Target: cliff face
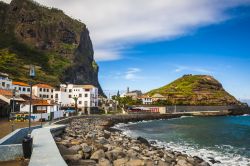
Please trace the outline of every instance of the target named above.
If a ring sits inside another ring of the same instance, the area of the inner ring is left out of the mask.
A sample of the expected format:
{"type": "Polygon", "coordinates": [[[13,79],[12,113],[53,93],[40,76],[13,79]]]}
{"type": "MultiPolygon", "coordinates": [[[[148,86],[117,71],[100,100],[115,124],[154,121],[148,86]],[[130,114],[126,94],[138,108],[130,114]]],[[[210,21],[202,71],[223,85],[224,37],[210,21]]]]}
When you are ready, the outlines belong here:
{"type": "Polygon", "coordinates": [[[0,50],[1,57],[0,62],[0,70],[9,74],[12,78],[17,80],[28,81],[29,79],[24,73],[28,70],[22,67],[29,64],[33,64],[41,67],[37,72],[38,76],[36,78],[36,82],[46,82],[55,85],[61,82],[67,83],[65,82],[80,84],[93,84],[99,87],[101,94],[103,93],[98,81],[98,67],[93,57],[94,53],[88,30],[84,24],[65,15],[61,10],[45,7],[31,0],[13,0],[9,5],[2,2],[0,2],[0,50]],[[15,64],[18,60],[19,64],[15,64]]]}
{"type": "Polygon", "coordinates": [[[153,90],[147,93],[149,96],[153,96],[155,94],[160,94],[166,97],[167,101],[171,104],[188,105],[237,105],[241,103],[234,98],[234,97],[224,90],[222,84],[211,76],[203,75],[184,75],[184,76],[176,80],[169,84],[158,89],[153,90]]]}

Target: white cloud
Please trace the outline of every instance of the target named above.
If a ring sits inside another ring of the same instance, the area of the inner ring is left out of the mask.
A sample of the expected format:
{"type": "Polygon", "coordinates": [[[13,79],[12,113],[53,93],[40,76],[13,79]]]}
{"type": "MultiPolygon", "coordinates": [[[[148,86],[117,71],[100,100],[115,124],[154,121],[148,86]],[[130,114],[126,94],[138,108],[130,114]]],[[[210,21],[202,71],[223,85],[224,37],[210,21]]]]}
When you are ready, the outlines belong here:
{"type": "Polygon", "coordinates": [[[127,47],[139,42],[151,42],[159,40],[168,40],[173,38],[191,33],[193,30],[202,26],[219,23],[230,18],[229,14],[226,14],[226,10],[237,6],[249,4],[250,0],[180,0],[176,1],[166,0],[105,0],[71,0],[70,2],[67,0],[35,0],[38,2],[46,6],[60,8],[67,14],[86,23],[91,33],[91,37],[96,51],[95,56],[96,60],[110,60],[122,58],[123,49],[127,47]]]}
{"type": "Polygon", "coordinates": [[[125,73],[124,79],[129,80],[134,80],[142,78],[136,74],[138,73],[142,70],[138,68],[129,68],[125,73]]]}
{"type": "Polygon", "coordinates": [[[210,70],[205,68],[200,67],[196,67],[192,66],[193,67],[189,66],[177,66],[175,70],[173,71],[178,73],[181,72],[195,72],[203,74],[211,74],[214,73],[210,70]]]}

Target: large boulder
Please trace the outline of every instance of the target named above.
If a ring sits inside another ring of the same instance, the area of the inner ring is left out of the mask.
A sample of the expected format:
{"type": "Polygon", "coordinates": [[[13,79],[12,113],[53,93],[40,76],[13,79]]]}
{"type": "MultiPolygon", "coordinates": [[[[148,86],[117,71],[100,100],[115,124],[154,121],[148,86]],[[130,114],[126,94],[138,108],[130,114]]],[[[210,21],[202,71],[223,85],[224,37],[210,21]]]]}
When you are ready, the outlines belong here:
{"type": "Polygon", "coordinates": [[[137,159],[133,159],[131,160],[128,162],[127,162],[126,166],[144,166],[145,164],[146,163],[142,160],[137,159]]]}
{"type": "Polygon", "coordinates": [[[103,150],[101,149],[93,153],[91,157],[90,158],[90,159],[95,160],[100,160],[101,158],[105,158],[105,154],[103,150]]]}
{"type": "Polygon", "coordinates": [[[147,146],[150,146],[150,143],[147,141],[148,140],[142,137],[138,137],[137,140],[141,142],[139,143],[141,143],[147,146]]]}
{"type": "Polygon", "coordinates": [[[116,166],[122,166],[126,165],[126,164],[128,160],[127,158],[120,158],[122,159],[118,159],[113,162],[113,165],[116,166]]]}
{"type": "Polygon", "coordinates": [[[109,160],[105,159],[106,158],[101,158],[98,163],[99,165],[100,166],[112,166],[112,165],[109,160]]]}

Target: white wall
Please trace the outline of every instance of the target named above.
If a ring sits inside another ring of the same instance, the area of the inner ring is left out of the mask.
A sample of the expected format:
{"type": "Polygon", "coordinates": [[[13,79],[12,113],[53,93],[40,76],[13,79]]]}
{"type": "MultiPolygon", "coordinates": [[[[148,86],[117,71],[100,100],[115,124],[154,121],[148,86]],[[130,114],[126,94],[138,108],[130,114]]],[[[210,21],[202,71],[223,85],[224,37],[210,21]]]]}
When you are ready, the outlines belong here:
{"type": "Polygon", "coordinates": [[[98,105],[98,88],[92,88],[88,91],[82,87],[77,85],[75,86],[72,84],[67,85],[62,84],[60,90],[54,92],[54,99],[57,103],[61,103],[61,106],[74,106],[75,104],[74,97],[78,97],[77,104],[79,108],[88,107],[97,107],[98,105]],[[57,95],[55,94],[58,94],[58,98],[56,98],[57,95]]]}
{"type": "Polygon", "coordinates": [[[37,86],[33,86],[32,89],[33,94],[38,97],[40,98],[47,99],[52,99],[54,98],[53,94],[55,90],[56,89],[50,88],[44,88],[37,86]]]}
{"type": "Polygon", "coordinates": [[[17,94],[21,95],[22,94],[29,95],[30,93],[31,92],[27,90],[29,89],[30,91],[30,87],[26,86],[14,85],[12,85],[12,89],[16,89],[17,94]]]}
{"type": "Polygon", "coordinates": [[[12,80],[11,80],[6,77],[4,77],[0,76],[0,89],[12,89],[12,80]]]}

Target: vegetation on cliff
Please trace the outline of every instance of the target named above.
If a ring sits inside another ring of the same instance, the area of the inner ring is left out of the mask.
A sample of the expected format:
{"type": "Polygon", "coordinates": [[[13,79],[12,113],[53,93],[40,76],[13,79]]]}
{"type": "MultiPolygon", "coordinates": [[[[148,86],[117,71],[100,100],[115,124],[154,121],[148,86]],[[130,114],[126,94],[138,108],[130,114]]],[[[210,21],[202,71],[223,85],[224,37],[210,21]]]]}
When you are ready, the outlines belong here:
{"type": "Polygon", "coordinates": [[[3,72],[8,73],[12,79],[20,81],[29,81],[28,73],[28,69],[23,66],[32,64],[41,67],[37,72],[36,82],[42,82],[57,85],[61,82],[69,82],[77,84],[92,84],[99,87],[101,93],[103,94],[98,81],[98,66],[94,60],[93,55],[94,54],[91,39],[90,39],[88,30],[84,24],[66,15],[59,9],[45,7],[31,0],[12,0],[11,4],[6,4],[0,1],[0,71],[3,72]]]}
{"type": "Polygon", "coordinates": [[[189,105],[229,105],[240,104],[235,98],[223,89],[222,84],[215,79],[211,76],[205,75],[184,75],[184,76],[176,80],[169,84],[157,89],[148,92],[147,95],[152,96],[155,94],[160,94],[166,97],[166,101],[159,101],[158,105],[159,104],[166,104],[189,105]]]}

